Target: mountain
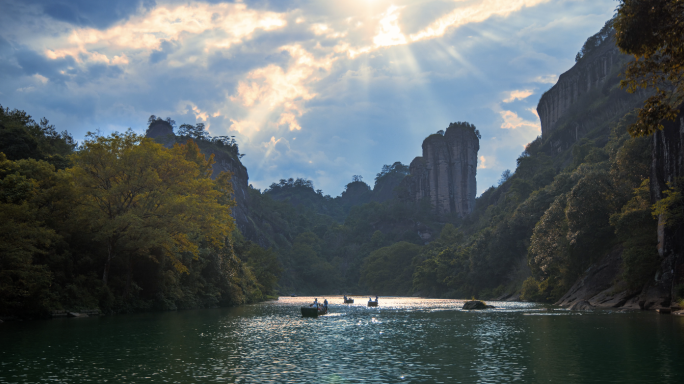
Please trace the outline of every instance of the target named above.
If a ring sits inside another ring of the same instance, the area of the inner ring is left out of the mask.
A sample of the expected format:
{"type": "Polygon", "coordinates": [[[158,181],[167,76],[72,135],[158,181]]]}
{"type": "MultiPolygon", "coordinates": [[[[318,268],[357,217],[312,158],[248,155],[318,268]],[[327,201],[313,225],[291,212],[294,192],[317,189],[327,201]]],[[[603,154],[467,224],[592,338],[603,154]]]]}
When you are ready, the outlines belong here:
{"type": "Polygon", "coordinates": [[[682,298],[682,226],[675,210],[683,204],[675,186],[683,175],[682,154],[684,119],[671,124],[651,138],[631,138],[626,131],[649,92],[628,93],[619,87],[621,70],[632,59],[617,50],[610,21],[601,31],[587,40],[573,67],[561,75],[557,83],[541,96],[537,109],[542,125],[542,134],[527,145],[517,160],[516,171],[475,199],[479,132],[469,123],[451,123],[447,129],[428,136],[422,143],[423,155],[414,159],[409,167],[400,163],[384,166],[372,188],[356,176],[339,197],[325,195],[308,180],[282,179],[262,192],[249,187],[247,173],[232,146],[220,148],[211,139],[198,145],[219,160],[214,166],[234,172],[238,226],[247,239],[276,250],[284,271],[280,282],[281,292],[304,294],[376,292],[458,298],[513,299],[553,302],[567,307],[588,300],[589,305],[644,309],[666,307],[676,298],[682,298]],[[653,203],[660,207],[658,220],[652,218],[653,203]]]}
{"type": "Polygon", "coordinates": [[[476,173],[480,134],[470,123],[453,123],[445,130],[429,136],[422,143],[423,156],[414,158],[410,166],[410,174],[401,185],[403,196],[407,200],[417,202],[425,198],[429,200],[432,207],[438,215],[446,215],[451,214],[461,217],[465,216],[472,212],[475,204],[476,190],[476,173]]]}

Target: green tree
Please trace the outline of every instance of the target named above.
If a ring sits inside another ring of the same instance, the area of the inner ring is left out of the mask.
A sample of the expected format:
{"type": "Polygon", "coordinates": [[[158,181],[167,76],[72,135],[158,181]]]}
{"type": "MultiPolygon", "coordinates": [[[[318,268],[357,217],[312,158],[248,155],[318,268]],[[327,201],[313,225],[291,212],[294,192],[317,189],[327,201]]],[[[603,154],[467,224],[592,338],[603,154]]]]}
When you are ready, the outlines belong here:
{"type": "Polygon", "coordinates": [[[78,195],[82,197],[78,210],[77,220],[94,235],[94,239],[103,242],[107,250],[103,268],[102,279],[106,286],[112,259],[122,254],[132,254],[156,258],[150,250],[157,249],[162,250],[158,257],[167,257],[178,272],[187,272],[188,268],[182,261],[182,255],[187,252],[197,258],[201,241],[220,249],[234,226],[230,213],[232,187],[229,182],[230,174],[223,173],[214,181],[210,179],[213,157],[206,160],[194,143],[190,139],[185,146],[176,144],[171,150],[135,134],[130,130],[124,133],[115,133],[107,137],[89,134],[77,154],[73,156],[74,167],[69,169],[78,195]]]}
{"type": "Polygon", "coordinates": [[[30,160],[11,161],[0,151],[0,313],[9,315],[31,313],[35,314],[47,308],[49,297],[49,288],[52,281],[52,274],[46,266],[36,263],[38,257],[47,253],[51,245],[59,239],[58,235],[44,223],[45,213],[39,204],[41,196],[49,186],[40,177],[49,177],[54,171],[54,167],[42,161],[30,160]]]}
{"type": "Polygon", "coordinates": [[[53,125],[49,124],[48,120],[44,118],[38,123],[29,115],[25,111],[5,109],[0,104],[0,152],[4,152],[8,159],[15,160],[32,158],[49,162],[59,169],[65,168],[68,164],[67,158],[73,151],[75,144],[70,134],[65,131],[58,133],[53,125]]]}
{"type": "Polygon", "coordinates": [[[565,272],[568,262],[570,245],[567,238],[568,232],[568,223],[565,215],[565,211],[567,203],[567,195],[563,194],[557,197],[535,226],[528,253],[529,264],[533,273],[542,280],[554,275],[557,276],[565,272]]]}
{"type": "Polygon", "coordinates": [[[660,261],[657,250],[657,221],[651,214],[649,179],[644,179],[640,187],[634,189],[633,198],[621,208],[620,212],[611,215],[610,222],[615,229],[616,234],[623,246],[622,258],[623,262],[623,276],[631,289],[640,289],[647,281],[653,277],[660,261]]]}
{"type": "Polygon", "coordinates": [[[629,63],[625,71],[625,78],[620,85],[632,93],[639,89],[653,88],[656,92],[648,98],[639,112],[638,120],[629,127],[629,134],[635,137],[653,134],[656,130],[664,128],[661,123],[664,119],[675,120],[679,106],[684,100],[684,0],[620,0],[614,25],[616,32],[616,42],[622,52],[633,55],[636,60],[629,63]]]}
{"type": "Polygon", "coordinates": [[[406,242],[399,242],[390,246],[382,248],[372,252],[365,260],[361,269],[361,283],[366,285],[371,291],[371,293],[378,295],[406,295],[410,293],[412,287],[413,261],[420,251],[421,247],[417,245],[406,242]]]}

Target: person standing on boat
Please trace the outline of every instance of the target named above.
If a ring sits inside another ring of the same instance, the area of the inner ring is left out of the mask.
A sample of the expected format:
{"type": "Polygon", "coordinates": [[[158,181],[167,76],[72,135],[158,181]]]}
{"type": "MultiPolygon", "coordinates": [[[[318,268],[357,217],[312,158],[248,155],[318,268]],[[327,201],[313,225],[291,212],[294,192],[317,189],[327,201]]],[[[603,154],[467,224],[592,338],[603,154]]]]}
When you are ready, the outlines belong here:
{"type": "Polygon", "coordinates": [[[314,301],[310,306],[317,308],[318,308],[318,302],[316,297],[314,301]]]}
{"type": "Polygon", "coordinates": [[[378,302],[378,297],[376,294],[375,301],[376,302],[378,302]]]}
{"type": "Polygon", "coordinates": [[[348,299],[346,295],[344,295],[344,301],[346,302],[348,299]]]}
{"type": "Polygon", "coordinates": [[[328,304],[328,302],[326,298],[324,301],[324,306],[327,310],[328,304]]]}

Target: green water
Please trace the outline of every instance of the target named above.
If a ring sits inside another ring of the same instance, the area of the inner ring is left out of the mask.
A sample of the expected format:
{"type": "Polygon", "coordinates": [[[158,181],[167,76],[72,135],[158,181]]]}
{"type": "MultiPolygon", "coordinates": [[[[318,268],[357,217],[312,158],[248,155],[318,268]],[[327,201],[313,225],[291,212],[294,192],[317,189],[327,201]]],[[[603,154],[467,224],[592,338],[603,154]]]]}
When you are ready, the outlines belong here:
{"type": "Polygon", "coordinates": [[[384,383],[502,383],[513,382],[536,383],[684,383],[684,317],[660,315],[650,312],[622,313],[607,311],[580,314],[561,310],[550,312],[535,304],[492,302],[498,309],[474,312],[460,311],[463,301],[408,298],[380,298],[380,308],[366,308],[364,298],[357,298],[355,305],[343,305],[341,297],[328,297],[331,303],[329,314],[316,319],[302,318],[298,308],[310,298],[282,298],[278,301],[235,308],[0,324],[0,383],[50,382],[173,383],[237,382],[384,383]]]}

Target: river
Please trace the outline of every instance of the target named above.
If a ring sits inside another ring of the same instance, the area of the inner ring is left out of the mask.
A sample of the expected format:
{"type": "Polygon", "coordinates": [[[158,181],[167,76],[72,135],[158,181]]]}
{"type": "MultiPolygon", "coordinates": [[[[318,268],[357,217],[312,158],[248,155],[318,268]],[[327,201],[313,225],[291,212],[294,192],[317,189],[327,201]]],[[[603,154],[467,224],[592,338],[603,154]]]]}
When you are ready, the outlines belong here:
{"type": "Polygon", "coordinates": [[[682,383],[684,372],[684,317],[646,312],[623,313],[615,311],[574,312],[530,303],[489,302],[498,308],[481,311],[461,311],[463,301],[413,298],[380,298],[379,308],[367,308],[365,298],[356,297],[356,304],[344,305],[340,296],[329,296],[330,314],[317,318],[301,318],[299,306],[314,299],[306,297],[284,297],[277,301],[232,308],[6,323],[0,324],[0,383],[79,382],[145,383],[202,383],[213,382],[246,383],[268,382],[351,383],[508,383],[682,383]]]}

